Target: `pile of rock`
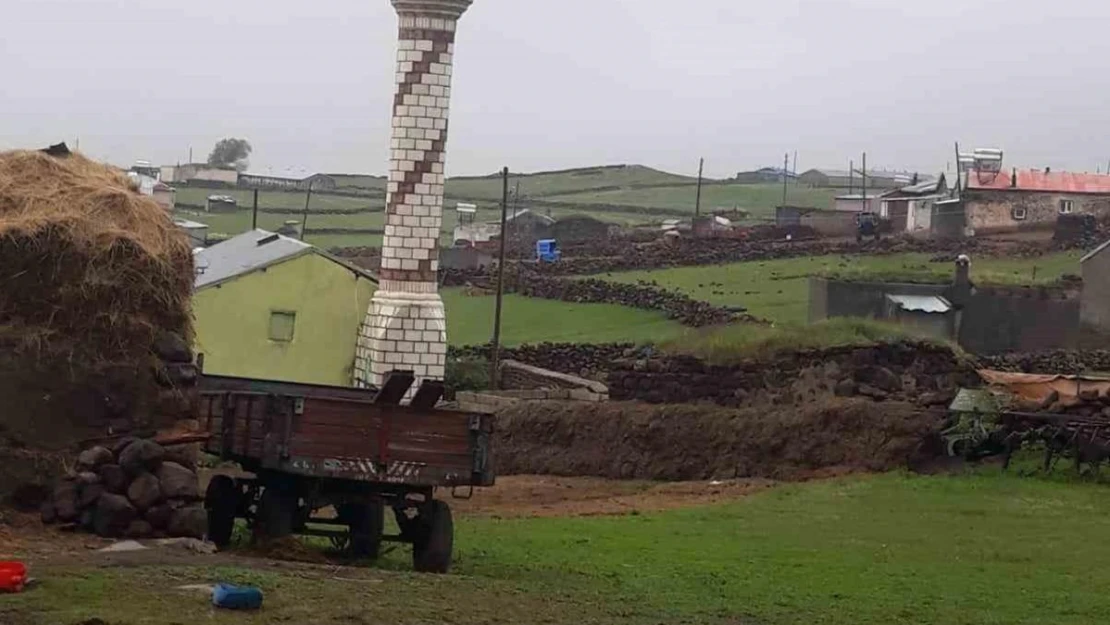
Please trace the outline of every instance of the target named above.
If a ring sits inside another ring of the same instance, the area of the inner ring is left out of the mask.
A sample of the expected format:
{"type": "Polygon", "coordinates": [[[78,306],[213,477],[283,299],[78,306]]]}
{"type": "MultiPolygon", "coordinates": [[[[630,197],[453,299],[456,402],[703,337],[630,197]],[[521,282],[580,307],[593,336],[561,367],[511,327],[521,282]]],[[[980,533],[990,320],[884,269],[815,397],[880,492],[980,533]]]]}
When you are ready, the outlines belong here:
{"type": "Polygon", "coordinates": [[[102,446],[90,448],[79,455],[75,469],[57,484],[50,499],[42,506],[42,520],[47,523],[63,523],[106,537],[183,537],[202,538],[207,530],[207,515],[201,501],[194,448],[183,446],[166,448],[150,440],[127,438],[110,448],[102,446]]]}
{"type": "Polygon", "coordinates": [[[613,400],[638,400],[653,403],[683,403],[709,401],[725,406],[746,406],[756,404],[797,405],[833,397],[864,397],[875,401],[902,400],[929,407],[947,405],[959,387],[978,385],[978,379],[973,364],[957,356],[949,347],[925,342],[907,341],[866,346],[794,351],[767,358],[758,358],[727,365],[714,365],[689,356],[624,359],[614,360],[606,377],[613,400]]]}
{"type": "MultiPolygon", "coordinates": [[[[593,344],[561,343],[539,343],[501,349],[501,358],[519,361],[533,366],[594,380],[605,380],[609,369],[615,361],[622,359],[650,358],[657,351],[649,346],[640,347],[627,343],[593,344]]],[[[449,357],[453,360],[488,360],[491,356],[491,348],[488,344],[479,346],[449,347],[449,357]]]]}
{"type": "Polygon", "coordinates": [[[683,293],[663,289],[654,284],[641,281],[635,284],[611,282],[597,279],[570,280],[537,275],[533,275],[519,284],[518,293],[530,297],[581,303],[606,303],[647,310],[659,311],[682,324],[693,327],[700,327],[738,322],[755,322],[755,318],[745,314],[743,308],[716,306],[707,302],[696,300],[683,293]]]}
{"type": "Polygon", "coordinates": [[[1089,371],[1110,371],[1110,350],[1066,350],[1062,349],[1031,353],[1004,354],[984,357],[980,359],[983,367],[996,370],[1029,373],[1062,374],[1077,374],[1089,371]]]}

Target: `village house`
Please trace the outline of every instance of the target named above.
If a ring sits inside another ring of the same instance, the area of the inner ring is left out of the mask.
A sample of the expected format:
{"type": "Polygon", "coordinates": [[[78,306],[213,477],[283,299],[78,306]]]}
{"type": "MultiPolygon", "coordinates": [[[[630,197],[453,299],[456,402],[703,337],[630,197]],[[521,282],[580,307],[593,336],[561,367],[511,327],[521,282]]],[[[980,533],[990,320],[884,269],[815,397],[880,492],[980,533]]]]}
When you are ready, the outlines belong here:
{"type": "MultiPolygon", "coordinates": [[[[862,170],[856,169],[852,170],[822,169],[818,168],[809,170],[797,176],[797,181],[802,184],[817,188],[833,188],[862,189],[864,185],[864,176],[862,170]]],[[[866,189],[871,190],[884,190],[898,188],[910,183],[914,175],[901,172],[891,172],[875,170],[868,170],[866,177],[866,189]]]]}
{"type": "Polygon", "coordinates": [[[893,232],[928,233],[932,232],[932,219],[936,202],[948,199],[951,195],[954,185],[948,185],[946,175],[942,174],[935,179],[914,184],[887,192],[881,196],[879,213],[881,217],[890,221],[893,232]]]}
{"type": "Polygon", "coordinates": [[[984,234],[1041,228],[1052,229],[1060,215],[1085,214],[1100,216],[1110,214],[1110,175],[1081,173],[1055,172],[1048,170],[1011,169],[1010,171],[970,171],[966,177],[966,183],[961,195],[964,217],[969,234],[984,234]]]}
{"type": "Polygon", "coordinates": [[[226,185],[235,185],[238,180],[239,172],[232,168],[219,168],[210,166],[204,163],[193,163],[187,164],[161,167],[159,179],[163,182],[169,184],[177,184],[195,182],[216,183],[226,185]]]}
{"type": "Polygon", "coordinates": [[[351,386],[356,357],[367,357],[356,353],[357,338],[377,282],[372,275],[304,242],[262,230],[252,230],[193,254],[197,273],[194,287],[195,351],[204,356],[204,372],[220,375],[339,386],[351,386]]]}

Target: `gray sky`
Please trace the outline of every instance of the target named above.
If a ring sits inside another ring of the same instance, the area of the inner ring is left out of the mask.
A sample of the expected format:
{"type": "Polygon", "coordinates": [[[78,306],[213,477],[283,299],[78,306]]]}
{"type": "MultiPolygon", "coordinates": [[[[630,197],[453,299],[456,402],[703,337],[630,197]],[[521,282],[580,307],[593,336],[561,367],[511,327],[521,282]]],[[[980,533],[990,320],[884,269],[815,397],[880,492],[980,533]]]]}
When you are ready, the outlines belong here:
{"type": "MultiPolygon", "coordinates": [[[[476,0],[459,27],[447,168],[451,174],[488,174],[506,164],[519,171],[614,163],[638,163],[690,173],[704,154],[711,176],[781,162],[783,151],[799,150],[799,167],[838,166],[867,149],[870,164],[925,170],[943,169],[958,138],[967,147],[1003,147],[1008,164],[1091,171],[1110,160],[1110,75],[1110,3],[1087,0],[779,0],[771,3],[746,0],[476,0]]],[[[387,157],[396,18],[387,0],[3,0],[0,24],[0,148],[35,147],[80,136],[82,151],[122,165],[142,158],[161,164],[187,160],[190,145],[199,161],[222,136],[245,136],[256,146],[252,169],[384,173],[387,157]]]]}

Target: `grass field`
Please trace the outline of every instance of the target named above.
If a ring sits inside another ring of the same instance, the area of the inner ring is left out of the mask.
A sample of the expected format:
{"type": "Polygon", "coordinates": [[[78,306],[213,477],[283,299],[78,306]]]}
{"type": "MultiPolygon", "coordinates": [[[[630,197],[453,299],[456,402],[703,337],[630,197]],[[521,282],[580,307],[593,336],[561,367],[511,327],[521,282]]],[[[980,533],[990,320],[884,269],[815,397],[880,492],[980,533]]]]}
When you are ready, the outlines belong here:
{"type": "MultiPolygon", "coordinates": [[[[687,184],[696,182],[695,178],[669,173],[638,165],[585,168],[567,171],[518,175],[513,173],[510,178],[510,188],[514,190],[519,182],[521,196],[539,198],[610,186],[627,187],[633,185],[656,184],[687,184]]],[[[494,177],[480,178],[448,178],[445,190],[447,197],[499,200],[502,194],[502,182],[499,175],[494,177]]]]}
{"type": "Polygon", "coordinates": [[[111,623],[441,623],[680,623],[786,625],[988,624],[1025,625],[1092,625],[1105,622],[1110,607],[1107,529],[1110,507],[1106,486],[989,474],[925,477],[892,474],[779,486],[728,504],[631,516],[529,519],[457,518],[455,573],[445,577],[412,575],[405,549],[394,550],[372,570],[218,567],[71,568],[42,576],[42,586],[0,602],[0,619],[7,623],[72,623],[95,617],[111,623]],[[179,585],[220,581],[258,584],[267,595],[260,614],[213,611],[202,593],[174,590],[179,585]]]}
{"type": "MultiPolygon", "coordinates": [[[[668,340],[682,335],[687,329],[660,313],[607,304],[581,304],[506,295],[503,302],[502,341],[507,345],[545,342],[632,342],[639,343],[668,340]]],[[[447,312],[448,340],[453,345],[471,345],[488,343],[491,339],[495,305],[495,298],[491,296],[467,296],[460,287],[441,291],[447,312]]]]}
{"type": "MultiPolygon", "coordinates": [[[[775,207],[782,204],[782,186],[775,184],[714,184],[703,186],[701,204],[703,211],[741,209],[748,210],[754,218],[773,218],[775,207]]],[[[620,204],[650,207],[687,209],[690,213],[694,212],[696,196],[695,186],[640,189],[625,189],[609,191],[576,193],[554,196],[546,199],[563,202],[620,204]]],[[[792,205],[811,206],[825,208],[830,207],[837,190],[827,189],[814,189],[792,184],[788,189],[787,203],[792,205]]]]}
{"type": "MultiPolygon", "coordinates": [[[[652,271],[622,272],[601,276],[606,279],[628,282],[641,280],[657,282],[662,287],[684,292],[694,298],[722,305],[746,306],[751,314],[779,323],[796,324],[806,323],[808,315],[808,276],[832,272],[859,277],[911,276],[921,280],[945,280],[951,277],[953,269],[951,262],[932,263],[926,254],[902,254],[885,256],[825,256],[749,262],[712,266],[686,267],[652,271]]],[[[972,262],[972,279],[986,282],[1024,284],[1033,282],[1036,269],[1036,281],[1054,280],[1066,273],[1078,273],[1081,252],[1066,252],[1032,259],[983,258],[972,262]]]]}

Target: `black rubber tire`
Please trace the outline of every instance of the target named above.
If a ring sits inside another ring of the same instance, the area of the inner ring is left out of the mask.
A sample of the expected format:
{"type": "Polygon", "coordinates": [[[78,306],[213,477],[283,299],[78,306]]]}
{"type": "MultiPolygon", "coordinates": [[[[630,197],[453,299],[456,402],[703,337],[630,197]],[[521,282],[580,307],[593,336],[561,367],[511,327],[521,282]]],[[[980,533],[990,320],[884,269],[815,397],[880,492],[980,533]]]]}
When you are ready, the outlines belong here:
{"type": "Polygon", "coordinates": [[[212,477],[206,490],[205,499],[205,504],[208,520],[208,540],[221,549],[225,548],[230,544],[239,502],[240,492],[236,486],[233,479],[224,475],[217,475],[212,477]]]}
{"type": "Polygon", "coordinates": [[[453,541],[453,521],[449,505],[439,500],[432,500],[422,508],[416,519],[413,548],[413,559],[414,569],[419,572],[443,574],[448,572],[452,563],[453,541]]]}
{"type": "Polygon", "coordinates": [[[278,486],[266,486],[259,501],[254,532],[255,537],[271,540],[285,537],[292,534],[298,499],[296,495],[278,486]]]}
{"type": "Polygon", "coordinates": [[[377,559],[379,555],[384,531],[384,506],[380,501],[367,503],[350,503],[341,505],[338,510],[339,519],[348,526],[350,533],[348,548],[349,553],[357,558],[377,559]]]}

